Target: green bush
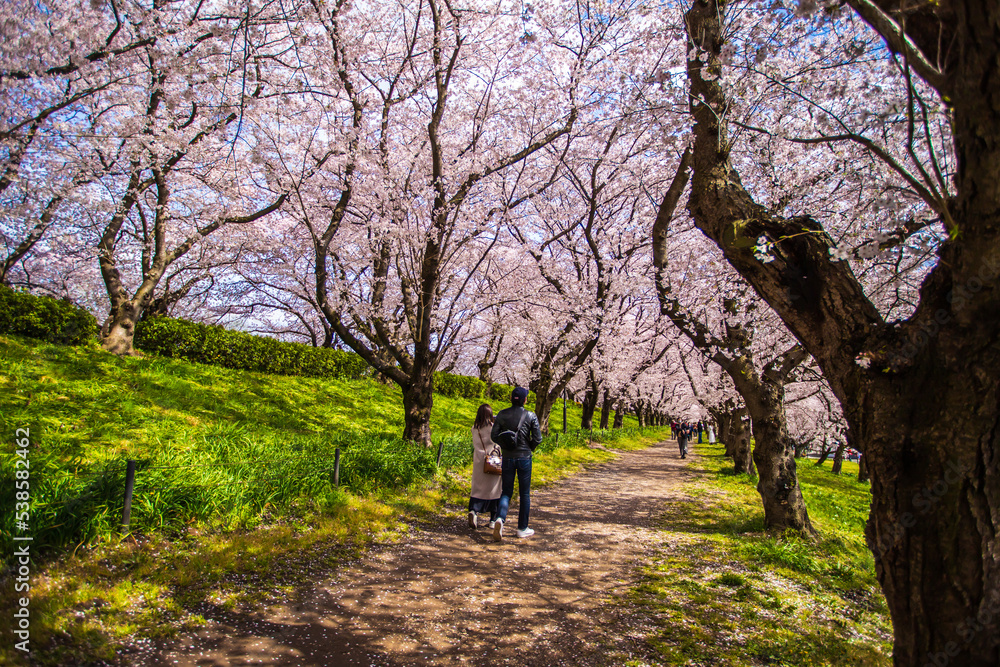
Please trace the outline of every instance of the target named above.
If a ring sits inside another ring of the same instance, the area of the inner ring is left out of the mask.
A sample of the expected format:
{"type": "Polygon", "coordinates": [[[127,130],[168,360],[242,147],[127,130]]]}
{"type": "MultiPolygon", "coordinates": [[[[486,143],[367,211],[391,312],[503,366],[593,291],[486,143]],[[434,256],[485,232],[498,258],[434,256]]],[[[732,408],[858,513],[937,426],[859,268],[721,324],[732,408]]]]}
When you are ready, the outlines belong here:
{"type": "Polygon", "coordinates": [[[457,398],[481,399],[485,398],[487,385],[477,378],[436,371],[434,375],[434,393],[457,398]]]}
{"type": "Polygon", "coordinates": [[[354,353],[293,343],[226,329],[220,326],[210,326],[173,318],[155,318],[137,323],[134,344],[139,349],[165,356],[229,368],[285,375],[356,379],[371,376],[371,371],[366,362],[354,353]]]}
{"type": "MultiPolygon", "coordinates": [[[[489,399],[502,402],[506,405],[510,403],[511,394],[514,388],[512,385],[500,384],[495,383],[489,386],[489,399]]],[[[530,407],[534,405],[536,400],[536,394],[530,390],[526,402],[526,406],[530,407]]]]}
{"type": "Polygon", "coordinates": [[[14,290],[5,286],[0,286],[0,333],[22,335],[60,344],[78,345],[96,337],[98,329],[95,318],[86,310],[66,301],[44,296],[36,296],[24,291],[14,290]]]}
{"type": "MultiPolygon", "coordinates": [[[[374,372],[361,357],[351,352],[314,347],[300,343],[284,342],[274,339],[178,319],[161,317],[140,321],[136,326],[134,344],[136,348],[163,356],[230,368],[286,375],[356,379],[373,376],[374,372]]],[[[501,384],[488,385],[477,378],[436,371],[434,375],[434,392],[448,397],[509,402],[513,386],[501,384]]],[[[530,407],[535,401],[535,393],[530,392],[527,403],[530,407]]]]}
{"type": "MultiPolygon", "coordinates": [[[[514,386],[502,384],[494,384],[488,385],[477,378],[441,372],[435,372],[434,377],[434,393],[451,397],[490,401],[497,401],[503,403],[502,407],[508,407],[514,386]]],[[[529,392],[526,404],[529,408],[535,403],[536,397],[534,392],[529,392]]]]}

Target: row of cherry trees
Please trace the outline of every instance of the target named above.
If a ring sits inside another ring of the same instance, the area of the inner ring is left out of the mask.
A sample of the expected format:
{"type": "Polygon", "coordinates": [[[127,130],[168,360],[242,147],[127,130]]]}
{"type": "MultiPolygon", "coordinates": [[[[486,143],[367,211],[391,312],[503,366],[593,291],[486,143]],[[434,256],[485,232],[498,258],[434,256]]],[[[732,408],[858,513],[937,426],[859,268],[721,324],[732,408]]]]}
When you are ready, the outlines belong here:
{"type": "Polygon", "coordinates": [[[532,388],[543,429],[558,398],[569,392],[584,401],[584,424],[611,424],[612,414],[712,416],[739,472],[757,471],[768,526],[813,532],[795,475],[796,441],[839,439],[864,452],[872,475],[873,505],[868,535],[896,628],[896,664],[914,665],[959,646],[970,665],[997,664],[1000,583],[997,361],[998,198],[997,7],[986,0],[583,2],[508,2],[299,0],[290,2],[96,0],[78,4],[5,3],[0,61],[2,282],[67,296],[103,314],[103,347],[127,355],[139,318],[167,313],[214,320],[303,341],[352,349],[402,391],[406,438],[429,443],[434,371],[445,368],[532,388]]]}

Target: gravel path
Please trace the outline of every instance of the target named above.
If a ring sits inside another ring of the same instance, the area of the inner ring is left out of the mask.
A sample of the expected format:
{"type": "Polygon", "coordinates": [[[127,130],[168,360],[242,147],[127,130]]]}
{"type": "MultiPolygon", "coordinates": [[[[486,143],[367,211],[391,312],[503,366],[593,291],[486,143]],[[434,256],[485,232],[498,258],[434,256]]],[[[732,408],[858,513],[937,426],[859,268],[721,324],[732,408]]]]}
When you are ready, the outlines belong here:
{"type": "Polygon", "coordinates": [[[691,474],[679,458],[675,442],[667,441],[645,450],[621,453],[616,460],[533,492],[531,524],[537,533],[529,539],[516,539],[516,493],[503,543],[494,543],[489,528],[469,529],[465,517],[435,526],[414,527],[407,542],[385,546],[331,575],[300,596],[301,603],[248,614],[219,611],[210,615],[212,625],[162,651],[153,662],[162,665],[475,665],[620,665],[629,659],[650,660],[643,617],[614,601],[640,579],[642,562],[658,548],[666,537],[653,526],[665,503],[682,495],[681,483],[691,474]]]}

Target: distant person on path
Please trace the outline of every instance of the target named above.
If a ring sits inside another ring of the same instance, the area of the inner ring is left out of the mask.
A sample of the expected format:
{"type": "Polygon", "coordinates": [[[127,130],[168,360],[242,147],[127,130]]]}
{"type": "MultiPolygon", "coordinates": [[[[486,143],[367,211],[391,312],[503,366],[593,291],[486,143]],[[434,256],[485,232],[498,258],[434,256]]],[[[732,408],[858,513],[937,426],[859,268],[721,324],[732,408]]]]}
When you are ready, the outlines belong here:
{"type": "Polygon", "coordinates": [[[688,441],[689,437],[688,430],[683,428],[678,432],[677,439],[679,447],[681,458],[686,458],[688,441]]]}
{"type": "Polygon", "coordinates": [[[478,528],[478,513],[490,512],[489,528],[493,528],[498,515],[499,499],[501,495],[501,476],[483,472],[486,457],[497,446],[490,437],[494,419],[491,405],[483,403],[479,408],[471,431],[473,444],[473,467],[468,516],[469,527],[474,529],[478,528]]]}
{"type": "Polygon", "coordinates": [[[714,428],[710,422],[707,427],[708,435],[709,441],[708,439],[709,444],[713,444],[716,442],[714,428]]]}
{"type": "Polygon", "coordinates": [[[492,426],[491,439],[501,445],[503,457],[502,468],[502,489],[499,502],[498,516],[493,527],[493,537],[495,541],[502,541],[504,528],[513,492],[516,475],[519,489],[519,510],[517,536],[522,538],[531,536],[535,532],[529,526],[530,498],[530,487],[533,452],[542,440],[539,422],[535,414],[525,409],[524,404],[529,391],[522,387],[515,387],[511,395],[512,406],[499,412],[492,426]]]}

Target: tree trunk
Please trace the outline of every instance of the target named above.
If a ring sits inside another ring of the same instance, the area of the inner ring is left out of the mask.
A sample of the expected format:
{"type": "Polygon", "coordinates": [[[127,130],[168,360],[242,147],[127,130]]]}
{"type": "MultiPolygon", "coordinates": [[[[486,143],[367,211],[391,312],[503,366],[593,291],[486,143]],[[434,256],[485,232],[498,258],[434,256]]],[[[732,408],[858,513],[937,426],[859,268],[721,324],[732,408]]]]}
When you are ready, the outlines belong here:
{"type": "Polygon", "coordinates": [[[619,429],[623,427],[624,421],[625,411],[620,401],[616,404],[613,425],[613,429],[619,429]]]}
{"type": "Polygon", "coordinates": [[[828,442],[824,439],[819,456],[815,464],[817,466],[821,466],[828,459],[830,454],[835,450],[829,446],[828,442]]]}
{"type": "MultiPolygon", "coordinates": [[[[729,436],[732,443],[731,447],[733,452],[735,474],[743,474],[754,475],[755,471],[750,439],[750,431],[738,415],[732,419],[729,429],[729,436]]],[[[727,449],[731,448],[727,440],[727,449]]]]}
{"type": "Polygon", "coordinates": [[[536,399],[534,411],[539,421],[542,434],[548,434],[550,430],[550,418],[552,409],[557,400],[551,397],[547,389],[542,391],[535,390],[536,399]]]}
{"type": "Polygon", "coordinates": [[[547,358],[536,363],[528,388],[535,393],[536,399],[534,411],[539,421],[541,432],[548,435],[550,429],[550,413],[557,399],[552,394],[553,381],[551,363],[547,358]]]}
{"type": "Polygon", "coordinates": [[[831,473],[840,475],[842,471],[842,465],[844,457],[844,452],[846,448],[846,443],[842,438],[839,443],[834,456],[834,460],[831,473]]]}
{"type": "Polygon", "coordinates": [[[130,301],[124,301],[119,307],[114,309],[102,327],[101,344],[106,351],[118,355],[131,355],[135,354],[133,343],[135,328],[143,309],[130,301]]]}
{"type": "Polygon", "coordinates": [[[866,482],[870,481],[870,475],[869,475],[866,457],[862,454],[859,459],[859,463],[858,482],[866,482]]]}
{"type": "Polygon", "coordinates": [[[921,399],[883,406],[864,447],[872,482],[872,508],[865,536],[876,557],[876,571],[893,618],[896,665],[947,664],[982,667],[1000,664],[1000,463],[995,444],[1000,427],[996,378],[1000,376],[1000,368],[995,362],[989,371],[968,356],[965,372],[924,384],[921,399]],[[911,414],[901,406],[919,404],[923,408],[911,414]]]}
{"type": "Polygon", "coordinates": [[[403,389],[404,423],[404,439],[422,444],[426,447],[432,447],[430,423],[431,414],[433,403],[433,372],[426,372],[414,373],[413,383],[403,389]]]}
{"type": "Polygon", "coordinates": [[[599,338],[594,338],[589,340],[579,351],[558,378],[554,374],[552,358],[558,352],[559,346],[549,349],[544,356],[533,364],[531,377],[528,388],[536,394],[536,406],[535,413],[539,420],[541,430],[543,434],[549,434],[550,418],[550,412],[553,406],[565,390],[567,385],[595,348],[599,338]]]}
{"type": "Polygon", "coordinates": [[[719,427],[718,440],[725,446],[725,456],[732,458],[735,456],[735,446],[732,433],[733,413],[728,411],[719,411],[716,416],[716,421],[719,427]]]}
{"type": "Polygon", "coordinates": [[[601,412],[600,427],[603,431],[609,429],[609,424],[611,420],[611,414],[614,402],[609,390],[605,389],[601,412]]]}
{"type": "Polygon", "coordinates": [[[643,401],[639,400],[634,404],[633,409],[636,415],[640,428],[645,427],[646,423],[645,418],[645,410],[643,401]]]}
{"type": "Polygon", "coordinates": [[[743,394],[751,420],[754,439],[753,459],[758,471],[757,490],[761,496],[765,512],[765,524],[767,528],[780,530],[793,529],[807,535],[814,535],[815,531],[811,525],[798,481],[793,444],[788,434],[784,405],[784,387],[779,383],[765,379],[752,395],[743,394]]]}
{"type": "Polygon", "coordinates": [[[582,407],[581,430],[591,430],[593,427],[593,419],[599,398],[599,388],[592,376],[588,384],[582,407]]]}

